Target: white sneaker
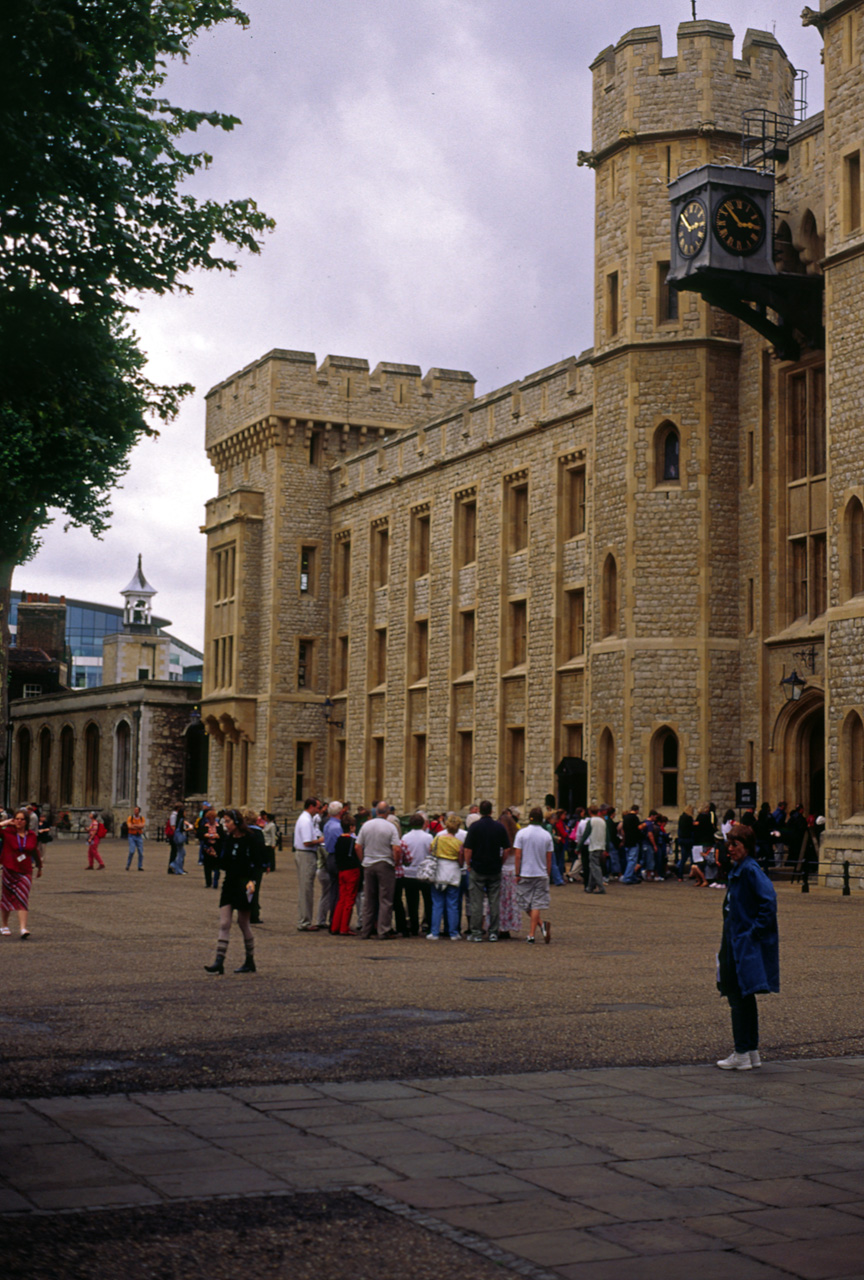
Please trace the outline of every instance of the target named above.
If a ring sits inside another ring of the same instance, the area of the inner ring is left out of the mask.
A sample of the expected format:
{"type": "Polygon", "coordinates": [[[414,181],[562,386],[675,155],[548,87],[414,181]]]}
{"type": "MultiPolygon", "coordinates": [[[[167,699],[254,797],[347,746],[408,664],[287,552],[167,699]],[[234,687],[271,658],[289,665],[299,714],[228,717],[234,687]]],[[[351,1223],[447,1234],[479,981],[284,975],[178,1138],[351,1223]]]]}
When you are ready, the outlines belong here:
{"type": "Polygon", "coordinates": [[[426,939],[432,941],[438,941],[438,935],[431,933],[426,934],[426,939]]]}
{"type": "Polygon", "coordinates": [[[718,1068],[725,1070],[751,1070],[753,1065],[751,1061],[751,1057],[749,1052],[741,1053],[733,1052],[730,1056],[722,1060],[718,1060],[716,1064],[718,1068]]]}
{"type": "Polygon", "coordinates": [[[752,1068],[761,1068],[762,1062],[760,1054],[758,1050],[753,1050],[749,1052],[750,1062],[752,1068]]]}

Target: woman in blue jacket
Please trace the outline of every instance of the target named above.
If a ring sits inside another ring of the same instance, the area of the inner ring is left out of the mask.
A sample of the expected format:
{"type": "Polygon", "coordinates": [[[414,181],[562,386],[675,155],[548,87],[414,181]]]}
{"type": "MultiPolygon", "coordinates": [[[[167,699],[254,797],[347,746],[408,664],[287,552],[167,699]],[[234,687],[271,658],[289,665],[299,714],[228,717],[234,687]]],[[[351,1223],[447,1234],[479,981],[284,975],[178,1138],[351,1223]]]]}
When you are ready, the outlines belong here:
{"type": "Polygon", "coordinates": [[[735,1052],[716,1063],[723,1070],[750,1070],[761,1065],[756,994],[779,991],[779,945],[776,896],[773,886],[755,858],[755,837],[752,828],[736,823],[730,829],[727,840],[728,857],[731,864],[724,907],[723,933],[718,961],[718,990],[729,1000],[735,1052]]]}

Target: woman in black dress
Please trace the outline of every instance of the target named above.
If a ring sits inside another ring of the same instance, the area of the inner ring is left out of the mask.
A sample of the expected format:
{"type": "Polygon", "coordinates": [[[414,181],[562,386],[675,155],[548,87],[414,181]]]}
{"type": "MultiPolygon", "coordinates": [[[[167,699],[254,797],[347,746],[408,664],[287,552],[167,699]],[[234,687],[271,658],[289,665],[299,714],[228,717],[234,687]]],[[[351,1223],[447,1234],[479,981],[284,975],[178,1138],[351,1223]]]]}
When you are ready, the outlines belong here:
{"type": "Polygon", "coordinates": [[[263,843],[252,838],[240,810],[232,809],[227,811],[222,820],[224,832],[220,850],[220,865],[223,875],[220,903],[220,919],[216,955],[213,964],[204,966],[206,973],[224,974],[224,959],[227,952],[233,912],[237,911],[237,922],[244,939],[245,949],[245,963],[234,971],[240,973],[254,973],[256,969],[254,957],[254,937],[250,925],[251,907],[258,879],[262,872],[262,857],[263,843]]]}

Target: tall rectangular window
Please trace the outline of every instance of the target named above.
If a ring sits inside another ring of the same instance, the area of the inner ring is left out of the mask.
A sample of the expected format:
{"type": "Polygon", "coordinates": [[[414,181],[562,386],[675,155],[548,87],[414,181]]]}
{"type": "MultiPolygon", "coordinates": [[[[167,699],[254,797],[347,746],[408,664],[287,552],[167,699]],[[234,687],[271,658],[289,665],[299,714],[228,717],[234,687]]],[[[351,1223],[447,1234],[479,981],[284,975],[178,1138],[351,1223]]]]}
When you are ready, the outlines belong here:
{"type": "Polygon", "coordinates": [[[584,589],[576,589],[565,592],[564,643],[563,660],[568,661],[585,655],[585,596],[584,589]]]}
{"type": "Polygon", "coordinates": [[[341,599],[347,598],[350,594],[351,580],[351,540],[347,537],[337,541],[336,555],[337,597],[341,599]]]}
{"type": "Polygon", "coordinates": [[[389,527],[385,524],[372,529],[372,586],[376,589],[386,586],[389,580],[389,527]]]}
{"type": "Polygon", "coordinates": [[[608,274],[606,282],[606,303],[607,337],[611,338],[617,335],[619,330],[619,273],[615,271],[608,274]]]}
{"type": "Polygon", "coordinates": [[[844,194],[845,230],[848,235],[860,229],[861,225],[861,167],[860,150],[844,157],[844,194]]]}
{"type": "Polygon", "coordinates": [[[586,533],[586,471],[584,466],[567,467],[564,474],[565,492],[564,496],[565,506],[565,538],[568,540],[586,533]]]}
{"type": "Polygon", "coordinates": [[[455,533],[456,567],[460,568],[476,561],[476,540],[477,506],[476,498],[472,497],[461,500],[457,499],[455,517],[456,526],[455,533]]]}
{"type": "Polygon", "coordinates": [[[295,758],[295,776],[294,795],[295,803],[301,804],[311,791],[312,777],[312,743],[307,741],[298,741],[296,745],[295,758]]]}
{"type": "Polygon", "coordinates": [[[215,586],[214,591],[214,603],[218,604],[234,600],[235,593],[236,546],[233,542],[214,551],[215,586]]]}
{"type": "Polygon", "coordinates": [[[813,536],[810,541],[812,563],[811,568],[811,581],[812,585],[810,606],[811,616],[817,617],[827,610],[827,549],[826,534],[822,533],[813,536]]]}
{"type": "Polygon", "coordinates": [[[474,670],[475,664],[475,610],[467,610],[460,613],[458,620],[457,669],[457,675],[464,675],[474,670]]]}
{"type": "Polygon", "coordinates": [[[426,796],[427,748],[427,738],[425,734],[412,734],[409,746],[409,787],[410,807],[416,810],[425,804],[426,796]]]}
{"type": "Polygon", "coordinates": [[[791,560],[791,616],[793,620],[806,616],[808,609],[808,577],[807,554],[807,538],[800,538],[791,542],[789,547],[791,560]]]}
{"type": "Polygon", "coordinates": [[[335,670],[335,692],[341,692],[347,690],[348,686],[349,666],[349,635],[344,635],[337,636],[335,670]]]}
{"type": "Polygon", "coordinates": [[[384,684],[387,677],[387,628],[378,628],[373,631],[372,638],[372,648],[371,661],[372,665],[371,680],[373,687],[384,684]]]}
{"type": "Polygon", "coordinates": [[[753,577],[747,579],[746,593],[745,616],[745,630],[747,635],[751,635],[755,627],[755,586],[753,577]]]}
{"type": "Polygon", "coordinates": [[[509,548],[511,554],[517,553],[528,547],[528,483],[509,484],[507,512],[509,531],[509,548]]]}
{"type": "Polygon", "coordinates": [[[345,797],[347,790],[347,747],[345,738],[336,739],[335,752],[334,788],[337,798],[345,797]]]}
{"type": "Polygon", "coordinates": [[[317,587],[316,573],[317,567],[317,547],[313,545],[301,547],[300,558],[299,588],[301,594],[316,595],[317,587]]]}
{"type": "Polygon", "coordinates": [[[415,621],[413,631],[411,661],[411,677],[412,683],[424,680],[428,677],[428,634],[429,624],[427,619],[415,621]]]}
{"type": "Polygon", "coordinates": [[[522,804],[525,797],[525,731],[521,726],[507,729],[505,748],[505,794],[503,801],[505,805],[522,804]]]}
{"type": "Polygon", "coordinates": [[[376,736],[371,739],[370,748],[370,770],[369,789],[374,800],[379,800],[383,797],[385,786],[385,741],[383,736],[376,736]]]}
{"type": "Polygon", "coordinates": [[[786,490],[788,537],[786,562],[787,584],[787,623],[797,619],[818,617],[827,607],[826,488],[827,455],[824,364],[793,371],[786,377],[786,490]]]}
{"type": "Polygon", "coordinates": [[[412,546],[413,578],[418,578],[428,574],[430,565],[430,516],[428,512],[414,513],[412,524],[412,546]]]}
{"type": "Polygon", "coordinates": [[[658,320],[658,325],[677,321],[679,317],[679,296],[678,291],[667,283],[667,277],[670,267],[670,261],[662,261],[657,264],[657,280],[656,285],[658,320]]]}
{"type": "Polygon", "coordinates": [[[455,805],[461,809],[469,806],[474,802],[473,789],[473,758],[474,752],[472,731],[461,731],[457,733],[455,769],[455,805]]]}
{"type": "Polygon", "coordinates": [[[302,637],[298,642],[297,683],[297,689],[314,689],[317,684],[317,677],[315,668],[316,646],[314,640],[302,637]]]}
{"type": "Polygon", "coordinates": [[[525,664],[527,657],[527,602],[523,600],[509,602],[509,651],[510,667],[516,667],[525,664]]]}

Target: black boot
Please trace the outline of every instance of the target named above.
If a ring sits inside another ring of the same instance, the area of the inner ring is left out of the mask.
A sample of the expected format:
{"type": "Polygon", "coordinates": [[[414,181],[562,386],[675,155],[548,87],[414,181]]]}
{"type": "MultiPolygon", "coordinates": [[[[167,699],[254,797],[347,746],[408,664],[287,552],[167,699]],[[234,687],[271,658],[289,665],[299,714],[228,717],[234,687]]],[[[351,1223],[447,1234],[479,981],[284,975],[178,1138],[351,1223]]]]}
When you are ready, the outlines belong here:
{"type": "Polygon", "coordinates": [[[256,966],[253,956],[247,955],[246,959],[241,967],[235,969],[234,973],[256,973],[256,966]]]}
{"type": "Polygon", "coordinates": [[[211,974],[224,975],[224,964],[222,956],[216,958],[215,962],[211,965],[204,966],[205,971],[211,974]]]}

